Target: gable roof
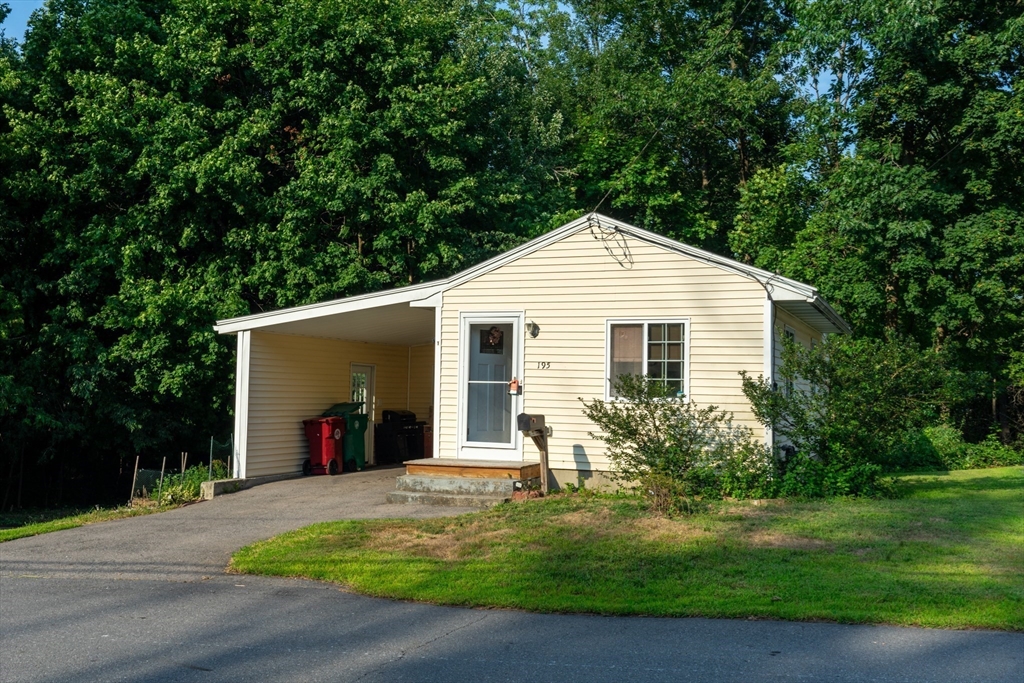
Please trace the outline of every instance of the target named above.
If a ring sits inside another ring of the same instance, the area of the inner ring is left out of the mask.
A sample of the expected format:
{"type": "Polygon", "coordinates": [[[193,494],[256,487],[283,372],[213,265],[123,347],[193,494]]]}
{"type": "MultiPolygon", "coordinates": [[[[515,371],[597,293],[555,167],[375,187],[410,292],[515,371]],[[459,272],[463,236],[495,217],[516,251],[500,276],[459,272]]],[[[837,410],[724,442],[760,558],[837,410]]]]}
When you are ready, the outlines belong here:
{"type": "Polygon", "coordinates": [[[444,279],[346,298],[217,321],[213,329],[220,333],[232,333],[290,322],[402,303],[423,305],[430,298],[552,244],[583,229],[594,228],[621,233],[755,281],[764,288],[769,298],[822,331],[850,333],[851,329],[844,319],[821,298],[817,288],[665,237],[597,213],[591,213],[510,250],[444,279]]]}

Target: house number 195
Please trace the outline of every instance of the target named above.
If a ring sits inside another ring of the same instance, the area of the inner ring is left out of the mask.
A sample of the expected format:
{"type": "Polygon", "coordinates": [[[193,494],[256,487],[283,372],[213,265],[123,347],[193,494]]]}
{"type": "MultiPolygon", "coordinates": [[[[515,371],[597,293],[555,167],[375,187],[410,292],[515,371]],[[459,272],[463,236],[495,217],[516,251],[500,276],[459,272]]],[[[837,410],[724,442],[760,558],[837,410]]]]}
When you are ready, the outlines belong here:
{"type": "Polygon", "coordinates": [[[537,364],[537,369],[548,369],[551,367],[551,363],[546,361],[538,361],[537,364]]]}

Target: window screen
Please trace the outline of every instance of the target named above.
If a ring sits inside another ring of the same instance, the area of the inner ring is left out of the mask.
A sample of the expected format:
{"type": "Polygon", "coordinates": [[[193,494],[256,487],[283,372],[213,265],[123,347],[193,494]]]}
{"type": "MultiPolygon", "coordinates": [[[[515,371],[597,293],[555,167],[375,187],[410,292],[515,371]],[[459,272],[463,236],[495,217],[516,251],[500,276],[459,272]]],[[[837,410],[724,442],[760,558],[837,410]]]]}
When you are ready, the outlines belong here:
{"type": "Polygon", "coordinates": [[[611,371],[612,385],[610,391],[610,396],[617,396],[615,389],[616,380],[624,374],[643,374],[643,324],[633,324],[629,325],[611,325],[611,371]]]}

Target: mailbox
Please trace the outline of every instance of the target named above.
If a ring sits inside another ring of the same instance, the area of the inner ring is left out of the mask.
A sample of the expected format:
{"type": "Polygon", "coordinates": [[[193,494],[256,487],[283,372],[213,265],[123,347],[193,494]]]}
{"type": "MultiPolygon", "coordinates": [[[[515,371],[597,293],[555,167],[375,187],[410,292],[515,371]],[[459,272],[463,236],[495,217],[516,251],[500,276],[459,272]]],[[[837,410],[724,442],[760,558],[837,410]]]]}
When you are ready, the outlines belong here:
{"type": "Polygon", "coordinates": [[[545,431],[545,419],[543,415],[521,413],[517,415],[517,426],[520,432],[532,432],[538,430],[545,431]]]}

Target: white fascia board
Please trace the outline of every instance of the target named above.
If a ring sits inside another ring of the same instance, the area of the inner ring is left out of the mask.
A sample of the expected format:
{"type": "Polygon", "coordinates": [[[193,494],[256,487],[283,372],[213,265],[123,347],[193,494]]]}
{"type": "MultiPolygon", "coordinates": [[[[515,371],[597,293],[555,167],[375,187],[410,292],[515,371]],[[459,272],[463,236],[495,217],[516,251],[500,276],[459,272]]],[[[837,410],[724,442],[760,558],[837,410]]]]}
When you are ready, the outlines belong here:
{"type": "Polygon", "coordinates": [[[407,303],[416,307],[438,307],[441,293],[485,274],[558,241],[591,225],[607,226],[641,240],[756,281],[768,290],[774,300],[802,300],[810,302],[841,329],[849,330],[849,325],[819,297],[818,291],[813,287],[665,237],[600,214],[592,213],[581,217],[537,238],[475,266],[442,280],[303,306],[218,321],[213,328],[219,333],[230,334],[242,331],[399,303],[407,303]]]}
{"type": "MultiPolygon", "coordinates": [[[[603,224],[609,224],[619,230],[636,238],[720,268],[755,280],[764,286],[776,287],[802,298],[809,298],[817,295],[817,290],[811,286],[702,249],[697,248],[599,214],[594,214],[595,219],[603,224]]],[[[773,298],[777,298],[773,291],[773,298]]]]}
{"type": "Polygon", "coordinates": [[[442,285],[445,291],[483,275],[495,269],[556,242],[593,224],[609,227],[638,239],[756,281],[772,290],[774,298],[776,288],[798,299],[810,300],[819,294],[815,288],[805,284],[668,238],[600,214],[590,213],[531,241],[451,277],[442,285]]]}
{"type": "Polygon", "coordinates": [[[852,334],[852,327],[822,298],[816,296],[810,302],[812,306],[828,319],[844,334],[852,334]]]}
{"type": "Polygon", "coordinates": [[[409,302],[410,307],[433,308],[439,308],[442,304],[442,291],[440,290],[434,292],[426,298],[414,300],[409,302]]]}
{"type": "Polygon", "coordinates": [[[431,297],[442,289],[445,281],[436,281],[416,285],[297,307],[218,321],[213,327],[216,332],[226,334],[304,320],[401,303],[409,303],[431,297]]]}
{"type": "Polygon", "coordinates": [[[636,238],[749,278],[753,279],[770,291],[772,299],[776,301],[797,300],[807,301],[844,333],[849,334],[853,331],[848,323],[822,298],[815,287],[688,245],[599,214],[590,214],[593,218],[603,224],[609,224],[619,230],[636,238]]]}

